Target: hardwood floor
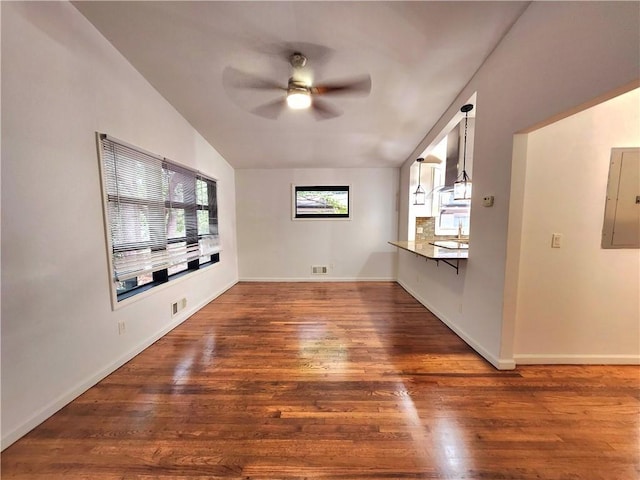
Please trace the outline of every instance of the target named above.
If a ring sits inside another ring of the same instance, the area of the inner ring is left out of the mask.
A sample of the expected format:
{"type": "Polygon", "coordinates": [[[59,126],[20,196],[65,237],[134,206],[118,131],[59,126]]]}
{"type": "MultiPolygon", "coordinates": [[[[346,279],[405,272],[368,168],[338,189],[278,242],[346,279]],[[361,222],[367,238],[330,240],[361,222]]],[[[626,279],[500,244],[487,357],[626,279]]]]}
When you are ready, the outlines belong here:
{"type": "Polygon", "coordinates": [[[496,371],[395,283],[240,283],[2,453],[2,479],[249,479],[272,480],[332,479],[349,480],[378,479],[546,479],[631,480],[639,478],[640,368],[605,366],[530,366],[511,371],[496,371]]]}

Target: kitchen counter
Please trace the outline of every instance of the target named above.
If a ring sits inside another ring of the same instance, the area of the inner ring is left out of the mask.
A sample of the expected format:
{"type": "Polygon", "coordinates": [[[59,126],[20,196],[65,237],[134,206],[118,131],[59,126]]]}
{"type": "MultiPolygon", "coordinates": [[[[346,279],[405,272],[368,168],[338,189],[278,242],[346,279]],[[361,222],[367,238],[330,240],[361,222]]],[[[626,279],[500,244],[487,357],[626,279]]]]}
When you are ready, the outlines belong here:
{"type": "Polygon", "coordinates": [[[455,269],[458,274],[459,268],[459,261],[468,259],[468,249],[464,248],[452,249],[439,247],[428,243],[409,241],[389,241],[388,243],[392,245],[415,254],[424,258],[434,260],[437,262],[442,261],[455,269]]]}

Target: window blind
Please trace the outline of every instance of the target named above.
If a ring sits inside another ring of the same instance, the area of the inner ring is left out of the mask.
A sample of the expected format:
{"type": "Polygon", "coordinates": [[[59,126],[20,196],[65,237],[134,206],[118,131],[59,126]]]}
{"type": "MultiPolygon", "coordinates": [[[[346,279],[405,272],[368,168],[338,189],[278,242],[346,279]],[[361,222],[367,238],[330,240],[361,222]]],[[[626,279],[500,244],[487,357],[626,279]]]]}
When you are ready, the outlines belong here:
{"type": "Polygon", "coordinates": [[[219,251],[219,243],[217,217],[216,182],[200,173],[139,149],[102,134],[100,138],[106,201],[106,213],[111,239],[113,274],[114,281],[123,281],[196,260],[219,251]]]}

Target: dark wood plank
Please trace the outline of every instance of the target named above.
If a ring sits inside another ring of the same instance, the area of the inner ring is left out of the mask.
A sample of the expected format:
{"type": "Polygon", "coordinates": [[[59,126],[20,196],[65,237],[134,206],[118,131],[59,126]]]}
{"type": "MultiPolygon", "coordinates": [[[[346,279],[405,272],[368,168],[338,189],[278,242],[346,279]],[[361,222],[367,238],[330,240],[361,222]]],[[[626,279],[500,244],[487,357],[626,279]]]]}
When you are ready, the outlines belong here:
{"type": "Polygon", "coordinates": [[[395,283],[240,283],[2,453],[2,479],[232,479],[277,480],[328,479],[547,479],[630,480],[639,478],[640,405],[639,394],[640,368],[633,366],[533,366],[498,372],[395,283]]]}

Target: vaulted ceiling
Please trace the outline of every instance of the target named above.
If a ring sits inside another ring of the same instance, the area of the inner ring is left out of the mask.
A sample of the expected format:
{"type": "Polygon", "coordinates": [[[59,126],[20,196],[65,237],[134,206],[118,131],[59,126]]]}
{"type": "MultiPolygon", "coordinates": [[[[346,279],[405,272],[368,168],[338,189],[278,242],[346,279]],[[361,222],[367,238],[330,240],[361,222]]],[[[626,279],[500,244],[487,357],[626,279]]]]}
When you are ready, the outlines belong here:
{"type": "Polygon", "coordinates": [[[73,4],[186,119],[236,168],[396,167],[404,163],[527,6],[528,2],[244,2],[80,1],[73,4]],[[286,55],[296,49],[309,57],[305,70],[315,85],[370,75],[372,88],[369,95],[325,95],[321,99],[339,115],[320,121],[312,111],[284,109],[275,120],[255,112],[256,107],[283,99],[285,90],[248,89],[229,81],[229,73],[238,71],[286,87],[292,69],[286,55]]]}

